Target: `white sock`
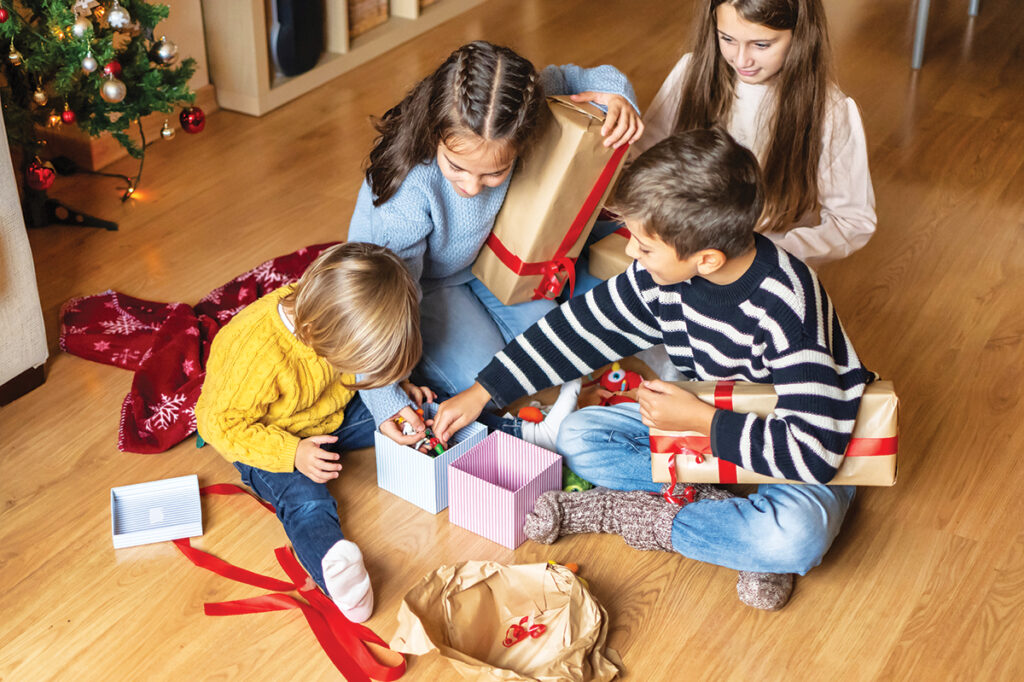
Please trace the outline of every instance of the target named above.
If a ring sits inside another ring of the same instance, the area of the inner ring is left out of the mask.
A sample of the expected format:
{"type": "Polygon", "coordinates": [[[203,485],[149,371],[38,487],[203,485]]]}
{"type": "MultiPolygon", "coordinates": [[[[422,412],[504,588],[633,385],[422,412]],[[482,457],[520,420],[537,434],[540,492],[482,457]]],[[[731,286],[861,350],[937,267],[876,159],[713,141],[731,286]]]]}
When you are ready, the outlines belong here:
{"type": "Polygon", "coordinates": [[[581,379],[576,379],[562,385],[557,399],[542,422],[538,423],[523,421],[521,425],[523,439],[529,442],[555,452],[556,439],[562,421],[577,409],[578,400],[581,387],[581,379]]]}
{"type": "Polygon", "coordinates": [[[355,543],[343,539],[334,544],[322,559],[323,574],[329,596],[349,620],[360,624],[369,618],[373,610],[373,598],[372,587],[364,565],[362,554],[355,543]]]}

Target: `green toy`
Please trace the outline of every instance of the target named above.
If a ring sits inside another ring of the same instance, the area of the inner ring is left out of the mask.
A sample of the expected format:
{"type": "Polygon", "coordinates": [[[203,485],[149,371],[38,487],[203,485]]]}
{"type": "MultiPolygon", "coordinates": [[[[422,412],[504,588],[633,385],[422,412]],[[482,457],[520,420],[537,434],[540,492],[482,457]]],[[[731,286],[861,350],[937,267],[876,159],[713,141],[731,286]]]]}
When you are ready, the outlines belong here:
{"type": "Polygon", "coordinates": [[[580,492],[591,489],[594,487],[591,483],[585,480],[570,470],[567,466],[563,465],[563,491],[570,492],[580,492]]]}

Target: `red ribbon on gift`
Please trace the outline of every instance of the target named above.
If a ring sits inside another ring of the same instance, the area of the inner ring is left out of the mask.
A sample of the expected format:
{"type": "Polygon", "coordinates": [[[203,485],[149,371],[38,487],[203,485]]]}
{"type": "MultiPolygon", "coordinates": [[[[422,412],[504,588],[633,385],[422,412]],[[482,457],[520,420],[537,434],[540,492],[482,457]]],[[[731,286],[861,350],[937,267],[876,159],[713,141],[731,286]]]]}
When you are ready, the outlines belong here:
{"type": "Polygon", "coordinates": [[[575,276],[575,259],[567,257],[567,253],[578,240],[590,218],[594,213],[629,146],[628,144],[617,148],[605,166],[570,226],[565,236],[550,260],[533,262],[524,262],[507,248],[492,231],[485,243],[502,263],[516,274],[523,276],[542,275],[542,282],[533,293],[533,300],[546,299],[552,300],[560,294],[565,282],[569,281],[571,298],[574,290],[575,276]]]}
{"type": "MultiPolygon", "coordinates": [[[[251,598],[204,604],[204,614],[212,616],[222,616],[296,609],[301,610],[314,634],[336,668],[349,682],[368,682],[372,679],[389,682],[400,678],[405,672],[406,663],[402,655],[391,651],[387,644],[370,629],[347,619],[300,565],[289,547],[278,547],[274,553],[290,582],[246,570],[193,547],[188,538],[174,540],[174,544],[195,565],[232,580],[276,592],[251,598]],[[369,643],[381,647],[401,659],[390,666],[380,662],[369,649],[369,643]],[[284,592],[294,591],[298,592],[306,601],[302,601],[284,592]]],[[[271,511],[275,511],[273,506],[253,496],[241,487],[230,484],[218,484],[201,488],[201,494],[249,495],[271,511]]]]}
{"type": "MultiPolygon", "coordinates": [[[[650,440],[650,447],[653,452],[670,453],[669,463],[670,487],[665,499],[677,483],[675,461],[676,455],[696,455],[698,464],[702,462],[704,455],[711,455],[710,437],[697,435],[679,436],[671,436],[651,435],[650,440]]],[[[898,436],[881,438],[851,438],[844,457],[886,456],[898,454],[898,436]]],[[[732,411],[735,381],[718,381],[715,386],[713,397],[715,407],[732,411]]],[[[717,457],[719,477],[718,484],[733,484],[738,482],[737,465],[717,457]]]]}

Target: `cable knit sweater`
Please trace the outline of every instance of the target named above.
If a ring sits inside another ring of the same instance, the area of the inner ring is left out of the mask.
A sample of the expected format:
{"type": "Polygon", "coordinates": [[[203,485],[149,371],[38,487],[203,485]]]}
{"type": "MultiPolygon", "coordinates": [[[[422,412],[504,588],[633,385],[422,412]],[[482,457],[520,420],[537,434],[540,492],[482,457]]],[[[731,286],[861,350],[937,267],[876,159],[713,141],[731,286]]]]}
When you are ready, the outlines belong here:
{"type": "Polygon", "coordinates": [[[355,377],[339,375],[333,367],[289,331],[277,310],[280,300],[295,287],[290,284],[266,295],[239,312],[215,337],[211,347],[203,387],[195,409],[198,430],[204,440],[210,443],[229,461],[237,461],[272,472],[289,472],[294,470],[295,451],[301,438],[331,433],[340,427],[344,419],[344,409],[356,393],[340,384],[343,377],[350,384],[355,377]]]}
{"type": "MultiPolygon", "coordinates": [[[[867,145],[863,124],[855,102],[834,88],[826,116],[818,178],[820,210],[801,218],[794,227],[786,232],[773,232],[765,235],[777,244],[813,267],[842,258],[863,247],[871,238],[876,228],[875,198],[868,166],[867,145]]],[[[770,85],[747,84],[737,80],[734,99],[727,130],[737,141],[750,149],[762,160],[769,132],[766,128],[773,105],[774,91],[770,85]]],[[[691,55],[687,54],[680,59],[662,85],[644,116],[645,134],[631,149],[631,155],[639,154],[674,132],[681,105],[681,91],[691,55]]]]}
{"type": "Polygon", "coordinates": [[[754,262],[736,282],[718,286],[701,277],[660,287],[636,260],[627,271],[558,307],[510,343],[477,377],[498,405],[572,379],[661,342],[684,377],[691,380],[734,380],[773,384],[779,397],[774,411],[766,417],[717,409],[711,424],[711,446],[715,456],[760,474],[814,483],[831,481],[846,452],[865,385],[876,378],[861,363],[826,293],[812,270],[758,234],[754,262]]]}
{"type": "MultiPolygon", "coordinates": [[[[504,200],[512,174],[500,186],[484,189],[475,197],[461,197],[442,175],[435,159],[431,158],[410,171],[393,197],[380,206],[373,206],[371,189],[365,179],[360,190],[348,234],[348,240],[376,243],[388,247],[404,260],[425,296],[437,288],[462,284],[472,280],[471,267],[493,227],[495,218],[504,200]]],[[[571,65],[546,67],[541,73],[541,84],[545,94],[573,94],[588,91],[609,92],[625,96],[637,110],[635,93],[625,76],[615,68],[607,65],[589,69],[571,65]]],[[[412,402],[398,385],[393,385],[363,392],[362,397],[378,425],[412,402]]]]}

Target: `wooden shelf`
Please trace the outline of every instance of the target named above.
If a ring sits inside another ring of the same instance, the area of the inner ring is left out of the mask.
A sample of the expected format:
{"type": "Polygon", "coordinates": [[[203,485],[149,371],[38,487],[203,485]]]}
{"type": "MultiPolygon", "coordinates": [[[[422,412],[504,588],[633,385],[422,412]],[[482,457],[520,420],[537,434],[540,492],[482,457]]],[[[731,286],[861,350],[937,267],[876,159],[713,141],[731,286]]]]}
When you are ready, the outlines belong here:
{"type": "Polygon", "coordinates": [[[383,24],[354,39],[349,39],[347,9],[345,0],[325,0],[325,51],[314,68],[298,76],[286,77],[274,72],[269,47],[269,11],[264,0],[203,0],[204,27],[211,80],[215,87],[218,104],[222,108],[258,116],[284,104],[353,68],[483,2],[485,0],[440,0],[421,8],[418,0],[390,0],[390,18],[383,24]]]}

